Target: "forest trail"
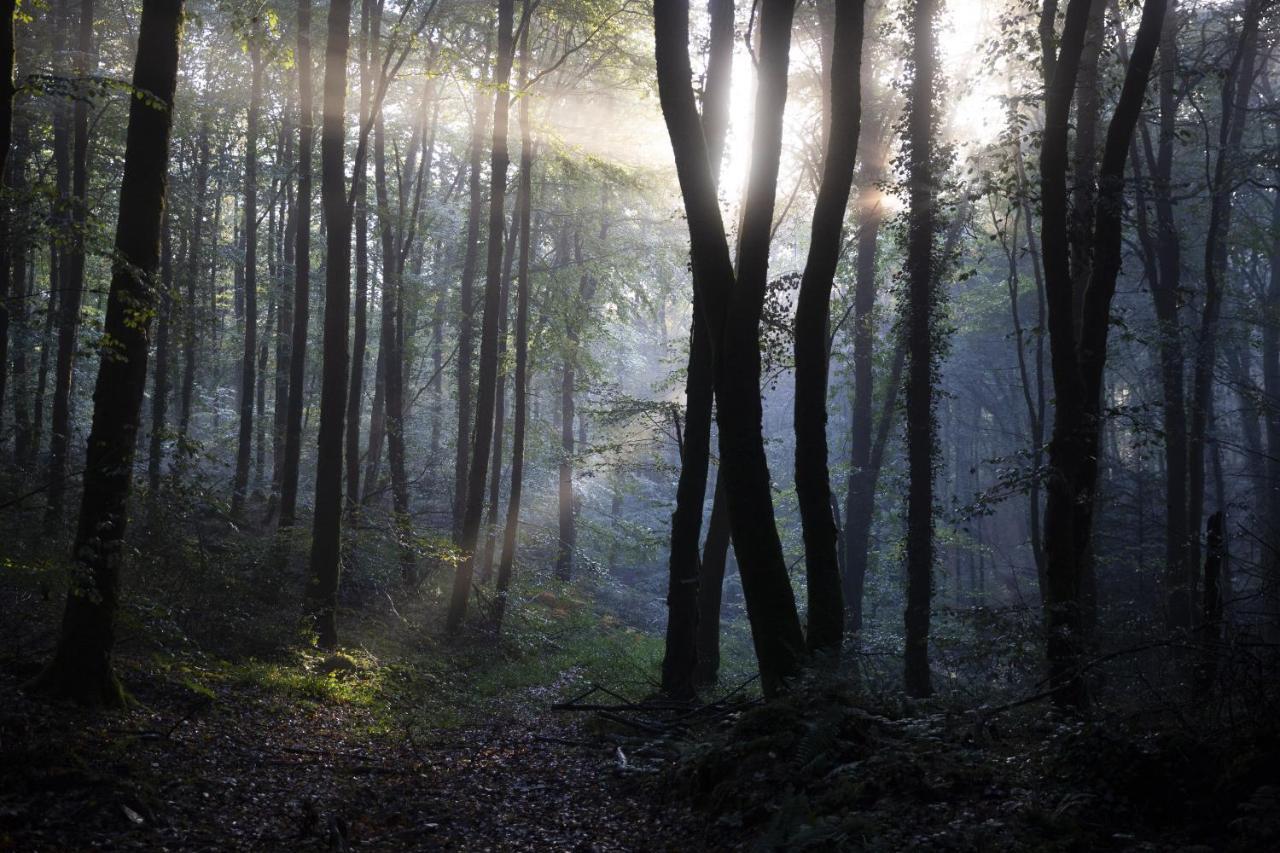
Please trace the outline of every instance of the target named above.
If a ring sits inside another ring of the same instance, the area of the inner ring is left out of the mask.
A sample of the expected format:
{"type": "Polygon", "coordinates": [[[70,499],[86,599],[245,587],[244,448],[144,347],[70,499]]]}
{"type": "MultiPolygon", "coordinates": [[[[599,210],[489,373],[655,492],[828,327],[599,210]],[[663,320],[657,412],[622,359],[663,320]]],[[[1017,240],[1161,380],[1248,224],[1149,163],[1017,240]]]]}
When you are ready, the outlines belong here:
{"type": "Polygon", "coordinates": [[[645,850],[705,847],[690,813],[654,794],[652,775],[621,768],[614,745],[591,733],[587,722],[548,710],[561,694],[557,685],[531,688],[481,723],[436,729],[386,730],[371,710],[357,705],[283,701],[276,692],[243,681],[199,686],[184,676],[125,668],[126,681],[135,688],[136,707],[120,715],[96,715],[68,707],[38,706],[16,689],[25,673],[6,666],[0,674],[0,848],[29,851],[95,848],[131,850],[645,850]]]}

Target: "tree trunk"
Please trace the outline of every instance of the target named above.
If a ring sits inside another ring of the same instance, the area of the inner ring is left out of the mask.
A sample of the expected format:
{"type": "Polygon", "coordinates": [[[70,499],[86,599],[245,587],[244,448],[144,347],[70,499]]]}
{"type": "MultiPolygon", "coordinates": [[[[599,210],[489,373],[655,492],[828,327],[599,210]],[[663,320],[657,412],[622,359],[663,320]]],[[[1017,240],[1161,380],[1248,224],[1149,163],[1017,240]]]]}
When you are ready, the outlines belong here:
{"type": "Polygon", "coordinates": [[[505,366],[507,345],[510,289],[515,253],[519,215],[519,193],[517,189],[517,202],[512,212],[511,221],[504,249],[502,283],[499,306],[499,342],[498,359],[500,367],[496,388],[495,423],[489,487],[489,501],[485,525],[485,544],[483,557],[478,575],[480,583],[487,584],[491,580],[501,493],[502,466],[505,432],[506,388],[506,373],[505,366]]]}
{"type": "Polygon", "coordinates": [[[906,264],[908,281],[905,330],[909,366],[905,393],[909,482],[906,542],[906,592],[904,676],[905,688],[909,696],[926,697],[932,692],[928,653],[934,561],[933,520],[933,461],[937,428],[934,407],[936,281],[933,243],[936,218],[933,178],[935,67],[934,21],[937,13],[933,0],[916,0],[913,17],[913,77],[908,118],[909,174],[909,209],[906,264]]]}
{"type": "Polygon", "coordinates": [[[1087,640],[1092,524],[1101,420],[1100,404],[1112,300],[1121,258],[1121,226],[1125,161],[1141,108],[1165,16],[1166,0],[1146,0],[1120,98],[1107,131],[1094,210],[1094,236],[1090,278],[1077,341],[1075,330],[1072,282],[1070,278],[1066,175],[1069,113],[1089,16],[1089,0],[1070,0],[1055,69],[1046,88],[1045,125],[1041,155],[1042,243],[1050,350],[1056,407],[1050,450],[1044,532],[1047,588],[1046,627],[1050,683],[1057,705],[1084,708],[1090,699],[1079,665],[1087,640]]]}
{"type": "Polygon", "coordinates": [[[73,556],[77,566],[67,600],[58,645],[50,665],[29,685],[34,689],[90,705],[120,706],[124,697],[111,665],[133,459],[146,376],[150,316],[138,320],[137,306],[155,304],[154,278],[158,264],[182,11],[182,0],[144,0],[133,79],[133,89],[148,92],[162,107],[151,100],[131,98],[113,265],[104,329],[114,344],[100,359],[81,508],[73,556]]]}
{"type": "Polygon", "coordinates": [[[808,650],[838,658],[844,630],[844,607],[836,545],[838,531],[833,517],[826,430],[829,357],[830,298],[841,250],[844,218],[852,185],[861,119],[861,89],[860,78],[865,2],[843,2],[836,5],[830,80],[831,115],[823,171],[814,211],[809,252],[798,294],[795,335],[795,478],[805,546],[808,599],[808,650]]]}
{"type": "Polygon", "coordinates": [[[248,107],[244,171],[243,234],[244,238],[244,342],[238,400],[239,406],[239,424],[236,463],[232,492],[231,511],[233,517],[240,517],[244,510],[249,479],[253,434],[255,375],[257,352],[257,251],[258,229],[257,204],[258,127],[260,119],[263,75],[264,71],[258,32],[248,34],[248,49],[251,66],[251,84],[248,107]]]}
{"type": "Polygon", "coordinates": [[[185,272],[185,303],[182,308],[183,324],[183,370],[180,397],[178,431],[179,454],[181,454],[190,429],[196,370],[198,333],[197,287],[200,274],[205,210],[207,204],[210,157],[210,137],[211,109],[207,102],[202,108],[197,140],[197,158],[195,166],[195,192],[192,210],[191,235],[185,272]]]}
{"type": "MultiPolygon", "coordinates": [[[[719,609],[720,589],[702,591],[698,551],[709,466],[715,378],[712,348],[701,299],[695,287],[690,335],[690,349],[686,377],[686,406],[685,429],[675,507],[672,515],[668,591],[668,620],[662,674],[662,691],[674,697],[692,696],[698,670],[699,636],[714,645],[717,661],[711,672],[718,668],[719,609]],[[714,603],[708,599],[706,609],[700,605],[704,594],[714,599],[716,617],[710,642],[698,628],[700,614],[714,603]]],[[[710,28],[709,56],[701,117],[713,187],[717,187],[728,123],[728,105],[731,82],[735,8],[734,0],[709,0],[710,28]]],[[[721,516],[727,538],[727,506],[721,496],[721,516]]],[[[720,583],[724,577],[721,563],[720,583]]]]}
{"type": "Polygon", "coordinates": [[[283,530],[294,526],[296,515],[301,446],[307,334],[310,320],[309,304],[310,288],[310,236],[312,201],[312,165],[314,141],[311,42],[312,0],[298,0],[296,61],[299,92],[299,141],[295,255],[290,366],[284,456],[282,471],[279,527],[283,530]]]}
{"type": "MultiPolygon", "coordinates": [[[[480,346],[474,439],[467,474],[465,511],[463,515],[461,546],[464,556],[454,580],[446,628],[453,633],[461,627],[470,594],[475,555],[483,508],[489,452],[494,430],[493,420],[497,374],[497,334],[503,248],[504,205],[507,168],[509,164],[507,132],[510,97],[508,89],[513,58],[513,34],[514,0],[498,0],[498,47],[494,79],[496,94],[494,100],[486,279],[480,346]]],[[[459,432],[459,442],[461,446],[464,433],[459,432]]]]}
{"type": "Polygon", "coordinates": [[[463,540],[463,526],[469,477],[473,409],[472,388],[473,337],[475,300],[473,291],[479,254],[480,224],[482,201],[482,159],[486,127],[485,88],[481,85],[476,88],[473,107],[472,139],[470,147],[469,200],[465,249],[460,283],[457,370],[457,408],[458,416],[452,525],[455,539],[460,545],[463,540]]]}
{"type": "MultiPolygon", "coordinates": [[[[511,478],[503,537],[503,543],[495,585],[496,593],[494,616],[495,630],[500,631],[512,578],[519,523],[519,514],[522,494],[527,413],[527,397],[531,198],[532,192],[533,145],[528,99],[522,96],[518,102],[518,120],[521,137],[521,152],[516,205],[518,213],[517,235],[520,243],[516,278],[515,365],[513,380],[513,417],[511,478]]],[[[524,25],[521,31],[520,52],[520,88],[523,93],[529,81],[529,55],[528,34],[531,24],[530,0],[524,0],[524,25]]]]}
{"type": "MultiPolygon", "coordinates": [[[[345,509],[349,524],[354,525],[359,506],[360,490],[360,426],[362,410],[368,323],[367,319],[369,282],[367,165],[363,165],[353,177],[355,200],[355,297],[350,379],[346,407],[345,461],[346,469],[345,509]]],[[[359,127],[365,126],[369,119],[372,78],[372,64],[377,54],[381,24],[381,2],[376,9],[373,0],[361,0],[359,48],[359,127]]],[[[375,158],[382,163],[382,122],[380,117],[375,130],[375,158]]],[[[387,272],[383,269],[384,283],[387,272]]]]}
{"type": "Polygon", "coordinates": [[[326,279],[316,491],[312,537],[311,576],[307,597],[320,648],[331,649],[337,646],[336,608],[340,571],[343,459],[343,424],[347,394],[349,293],[351,266],[350,243],[353,216],[346,198],[344,168],[344,121],[348,49],[350,40],[350,0],[331,0],[328,16],[328,39],[326,48],[321,139],[321,190],[326,229],[326,279]]]}
{"type": "Polygon", "coordinates": [[[767,266],[786,94],[788,59],[794,4],[789,0],[764,0],[761,6],[758,86],[753,139],[754,154],[742,221],[738,275],[731,262],[701,124],[690,84],[692,74],[688,53],[688,5],[686,0],[658,0],[654,6],[656,63],[661,104],[673,148],[690,234],[694,285],[701,297],[712,344],[720,447],[734,549],[738,557],[764,694],[775,696],[798,671],[804,651],[804,640],[774,518],[769,472],[763,444],[760,369],[759,321],[767,282],[767,266]]]}
{"type": "Polygon", "coordinates": [[[699,568],[695,637],[696,657],[693,683],[700,685],[714,685],[718,677],[721,659],[720,648],[720,636],[723,587],[730,541],[730,531],[723,476],[717,475],[706,539],[699,568]]]}

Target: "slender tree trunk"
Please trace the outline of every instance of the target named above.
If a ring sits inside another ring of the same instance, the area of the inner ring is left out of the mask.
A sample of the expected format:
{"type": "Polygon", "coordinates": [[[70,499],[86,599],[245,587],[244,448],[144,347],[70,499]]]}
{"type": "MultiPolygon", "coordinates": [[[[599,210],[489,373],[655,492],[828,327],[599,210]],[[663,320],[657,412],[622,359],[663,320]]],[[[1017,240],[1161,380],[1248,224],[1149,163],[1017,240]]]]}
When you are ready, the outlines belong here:
{"type": "Polygon", "coordinates": [[[258,32],[251,32],[248,37],[251,78],[245,149],[243,222],[244,250],[244,342],[239,391],[239,426],[235,473],[233,483],[231,509],[232,515],[238,517],[243,513],[249,481],[253,434],[255,375],[257,352],[257,247],[258,237],[257,196],[258,126],[260,121],[263,69],[258,32]]]}
{"type": "Polygon", "coordinates": [[[326,277],[322,374],[315,504],[312,535],[311,578],[306,599],[320,648],[331,649],[337,646],[336,608],[340,573],[344,411],[347,397],[349,289],[351,268],[350,243],[353,213],[347,203],[344,170],[344,121],[348,51],[350,39],[350,0],[331,0],[328,15],[328,42],[326,47],[321,142],[321,190],[326,229],[326,277]]]}
{"type": "MultiPolygon", "coordinates": [[[[345,507],[349,523],[354,524],[359,507],[360,489],[360,426],[362,411],[368,324],[367,318],[369,282],[367,166],[362,166],[359,173],[353,176],[355,187],[355,296],[351,372],[346,409],[346,427],[345,446],[346,480],[345,507]]],[[[362,0],[358,49],[360,69],[359,90],[359,120],[361,128],[368,123],[372,81],[372,64],[377,53],[381,26],[381,2],[376,9],[373,0],[362,0]]],[[[375,132],[375,155],[380,165],[382,157],[382,122],[380,117],[375,132]]],[[[385,284],[387,273],[384,267],[383,274],[385,284]]],[[[383,312],[387,310],[384,297],[383,312]]]]}
{"type": "Polygon", "coordinates": [[[133,459],[146,377],[150,316],[138,319],[137,306],[155,304],[154,278],[158,265],[182,12],[182,0],[144,0],[132,87],[150,93],[154,100],[131,99],[112,275],[104,329],[115,345],[100,357],[81,508],[73,556],[77,566],[68,595],[58,645],[52,660],[30,687],[88,705],[123,705],[123,692],[113,672],[111,662],[133,459]]]}
{"type": "Polygon", "coordinates": [[[485,525],[485,549],[479,572],[479,580],[483,585],[490,582],[492,573],[500,499],[505,428],[506,392],[506,371],[505,366],[507,345],[510,289],[517,237],[519,214],[519,190],[513,212],[504,249],[502,284],[499,306],[499,342],[498,359],[500,367],[497,383],[495,409],[495,424],[489,487],[489,501],[485,525]]]}
{"type": "MultiPolygon", "coordinates": [[[[71,415],[75,360],[78,343],[79,323],[84,284],[85,260],[85,233],[87,217],[88,189],[89,103],[83,98],[74,101],[72,121],[72,196],[70,200],[70,249],[63,254],[60,265],[61,279],[53,285],[60,290],[57,353],[54,377],[54,397],[52,405],[48,500],[45,522],[46,532],[53,534],[61,529],[68,477],[68,458],[72,426],[71,415]]],[[[81,0],[78,36],[78,54],[75,64],[77,76],[86,77],[93,71],[94,0],[81,0]]]]}
{"type": "MultiPolygon", "coordinates": [[[[513,418],[511,478],[503,538],[503,543],[495,585],[496,595],[494,617],[496,629],[500,631],[513,574],[523,482],[525,439],[527,419],[528,346],[529,316],[532,170],[534,157],[528,98],[523,96],[518,102],[518,120],[521,137],[521,152],[516,205],[518,213],[517,236],[520,244],[516,277],[515,366],[513,380],[513,418]]],[[[529,36],[531,8],[528,0],[524,0],[524,24],[521,31],[520,54],[520,91],[527,87],[529,78],[529,36]]]]}
{"type": "Polygon", "coordinates": [[[301,451],[307,334],[310,320],[309,304],[310,290],[310,237],[312,202],[313,119],[314,115],[311,48],[312,0],[297,0],[297,42],[295,60],[298,71],[299,99],[299,142],[295,256],[290,368],[279,528],[290,529],[296,520],[298,483],[301,451]]]}
{"type": "Polygon", "coordinates": [[[730,541],[730,528],[722,475],[717,475],[705,544],[703,549],[698,578],[697,619],[695,630],[696,656],[694,682],[699,685],[713,685],[718,677],[721,659],[720,648],[720,636],[723,587],[730,541]]]}
{"type": "Polygon", "coordinates": [[[206,103],[202,108],[197,140],[197,159],[195,167],[195,191],[192,212],[191,235],[185,272],[185,303],[182,307],[183,325],[183,369],[179,411],[178,442],[180,454],[189,434],[192,412],[197,361],[198,331],[197,290],[201,267],[205,211],[208,195],[208,181],[210,161],[210,137],[211,107],[206,103]]]}
{"type": "Polygon", "coordinates": [[[473,409],[472,394],[472,369],[474,346],[473,336],[475,299],[473,290],[479,256],[480,222],[482,203],[482,160],[487,119],[483,86],[478,86],[474,97],[469,179],[469,200],[466,239],[459,294],[460,304],[457,365],[457,403],[458,419],[455,466],[453,513],[453,534],[460,545],[463,540],[463,526],[469,477],[473,409]]]}
{"type": "Polygon", "coordinates": [[[1250,0],[1246,5],[1235,51],[1222,83],[1218,152],[1210,188],[1210,208],[1204,251],[1205,293],[1194,361],[1188,435],[1188,525],[1198,533],[1189,543],[1185,574],[1181,581],[1188,603],[1188,614],[1194,611],[1201,553],[1199,531],[1205,503],[1206,453],[1210,439],[1211,413],[1217,363],[1218,324],[1227,276],[1228,244],[1231,229],[1234,195],[1245,171],[1240,164],[1242,142],[1255,75],[1260,20],[1266,1],[1250,0]]]}
{"type": "Polygon", "coordinates": [[[805,547],[808,594],[808,650],[838,657],[843,636],[844,607],[836,545],[838,531],[833,517],[826,430],[829,354],[830,298],[842,246],[843,222],[852,185],[861,119],[861,88],[860,77],[865,5],[862,1],[836,4],[830,87],[831,116],[821,183],[815,206],[809,252],[798,295],[795,336],[795,479],[805,547]]]}
{"type": "MultiPolygon", "coordinates": [[[[513,34],[514,0],[498,0],[498,47],[494,78],[496,92],[493,119],[486,281],[481,335],[474,437],[467,476],[465,508],[460,546],[465,554],[455,577],[447,619],[447,629],[454,633],[461,627],[470,594],[475,555],[483,507],[489,453],[494,427],[493,419],[497,373],[497,334],[503,248],[504,207],[506,176],[509,162],[507,132],[510,97],[508,90],[513,59],[513,34]]],[[[464,433],[460,431],[459,440],[461,445],[464,433]]]]}
{"type": "Polygon", "coordinates": [[[934,408],[936,273],[933,244],[936,220],[933,169],[936,55],[934,32],[937,10],[934,0],[917,0],[913,12],[912,53],[914,70],[908,119],[909,173],[909,211],[906,260],[908,284],[905,330],[908,355],[908,371],[905,395],[909,478],[906,543],[905,689],[910,696],[925,697],[932,693],[928,653],[934,563],[933,514],[934,453],[937,429],[934,408]]]}
{"type": "MultiPolygon", "coordinates": [[[[0,421],[3,420],[3,401],[6,388],[10,327],[10,306],[14,290],[21,291],[24,283],[21,277],[14,275],[14,259],[25,251],[24,245],[14,240],[17,222],[10,219],[10,207],[0,211],[0,266],[0,421]]],[[[13,129],[14,65],[15,61],[14,40],[14,22],[15,0],[0,0],[0,184],[6,188],[10,186],[8,165],[13,129]]]]}

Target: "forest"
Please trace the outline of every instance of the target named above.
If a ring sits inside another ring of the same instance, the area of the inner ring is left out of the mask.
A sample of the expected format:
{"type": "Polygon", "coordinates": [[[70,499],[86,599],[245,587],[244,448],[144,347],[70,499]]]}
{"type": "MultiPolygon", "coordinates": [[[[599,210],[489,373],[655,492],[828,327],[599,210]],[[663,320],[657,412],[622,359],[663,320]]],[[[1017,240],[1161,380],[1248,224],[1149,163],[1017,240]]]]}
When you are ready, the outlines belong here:
{"type": "Polygon", "coordinates": [[[1280,2],[1269,0],[103,0],[0,0],[0,850],[435,850],[1280,851],[1280,2]]]}

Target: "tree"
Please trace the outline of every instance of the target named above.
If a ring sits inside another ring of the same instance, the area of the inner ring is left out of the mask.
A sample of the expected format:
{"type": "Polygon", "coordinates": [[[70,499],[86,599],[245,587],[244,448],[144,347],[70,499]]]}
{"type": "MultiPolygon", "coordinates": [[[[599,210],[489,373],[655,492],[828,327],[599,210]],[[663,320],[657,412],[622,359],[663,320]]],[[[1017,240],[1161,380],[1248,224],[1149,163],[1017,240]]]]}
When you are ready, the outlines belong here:
{"type": "Polygon", "coordinates": [[[905,410],[909,477],[906,542],[907,595],[905,625],[904,683],[909,696],[928,697],[932,691],[928,658],[934,555],[933,487],[936,432],[934,405],[936,270],[933,241],[936,225],[934,175],[934,101],[936,93],[935,25],[938,9],[933,0],[917,0],[912,15],[912,79],[907,121],[909,215],[907,229],[907,289],[905,333],[908,362],[905,410]]]}
{"type": "MultiPolygon", "coordinates": [[[[50,283],[60,292],[53,402],[52,406],[48,480],[48,501],[45,518],[46,532],[54,532],[61,526],[68,478],[68,454],[71,436],[71,411],[75,362],[84,282],[85,258],[85,236],[88,203],[89,105],[87,98],[76,98],[73,107],[72,130],[70,218],[68,222],[70,247],[59,259],[59,277],[50,283]]],[[[86,80],[92,69],[94,25],[94,0],[81,0],[76,75],[86,80]]],[[[55,155],[60,159],[64,152],[55,155]]]]}
{"type": "MultiPolygon", "coordinates": [[[[668,616],[662,672],[662,691],[674,697],[690,696],[701,650],[696,641],[699,620],[710,615],[699,607],[700,600],[709,594],[715,598],[715,628],[718,652],[720,586],[723,580],[723,560],[719,578],[708,578],[712,583],[702,584],[698,551],[710,455],[714,389],[714,369],[709,329],[706,323],[702,302],[695,287],[685,391],[686,410],[676,502],[672,516],[667,604],[668,616]]],[[[718,184],[728,120],[728,105],[731,80],[735,9],[733,0],[712,0],[708,4],[711,19],[708,63],[701,118],[713,188],[718,184]]],[[[722,518],[726,511],[721,490],[717,488],[722,518]]]]}
{"type": "Polygon", "coordinates": [[[798,673],[805,644],[776,527],[761,425],[759,323],[767,280],[768,251],[781,141],[793,4],[787,0],[766,0],[761,7],[753,158],[743,214],[737,275],[730,259],[700,120],[689,81],[692,75],[688,53],[688,3],[684,0],[659,0],[654,6],[656,59],[661,107],[671,140],[690,234],[694,286],[703,300],[713,355],[722,476],[726,476],[726,490],[733,543],[739,562],[763,689],[768,696],[783,690],[785,680],[798,673]]]}
{"type": "Polygon", "coordinates": [[[1046,625],[1050,683],[1058,705],[1080,708],[1088,704],[1088,691],[1080,666],[1086,638],[1086,591],[1091,573],[1091,538],[1097,479],[1097,454],[1101,424],[1101,398],[1111,306],[1121,259],[1121,223],[1125,162],[1144,98],[1167,7],[1167,0],[1144,0],[1142,16],[1120,97],[1107,130],[1094,205],[1094,236],[1089,279],[1077,336],[1070,269],[1069,224],[1067,198],[1068,122],[1089,16],[1089,0],[1072,0],[1067,7],[1063,32],[1045,93],[1045,124],[1040,159],[1042,211],[1041,234],[1051,365],[1055,398],[1055,416],[1050,445],[1044,532],[1046,563],[1046,625]]]}
{"type": "Polygon", "coordinates": [[[296,61],[299,93],[299,140],[295,256],[288,408],[286,422],[279,528],[291,528],[295,520],[301,451],[307,333],[310,321],[310,237],[312,201],[312,165],[314,141],[314,116],[311,49],[311,0],[298,0],[296,61]]]}
{"type": "Polygon", "coordinates": [[[814,211],[808,257],[800,285],[796,310],[794,423],[796,439],[795,477],[804,537],[808,596],[808,650],[838,656],[843,635],[844,606],[836,548],[837,528],[833,515],[826,435],[829,350],[830,300],[841,249],[844,218],[852,185],[861,121],[861,66],[865,2],[837,2],[830,75],[831,114],[821,183],[814,211]]]}
{"type": "Polygon", "coordinates": [[[467,607],[483,508],[490,448],[493,438],[498,345],[497,336],[503,248],[505,183],[509,160],[507,135],[510,98],[509,86],[513,55],[514,0],[498,0],[498,46],[494,76],[495,91],[490,180],[490,199],[484,311],[481,333],[474,435],[468,470],[467,493],[460,546],[465,554],[454,580],[446,628],[455,633],[461,626],[467,607]]]}
{"type": "Polygon", "coordinates": [[[264,67],[261,52],[259,24],[254,20],[246,34],[251,67],[251,79],[246,131],[244,170],[243,233],[245,246],[243,283],[244,299],[244,324],[243,353],[238,393],[239,425],[235,472],[233,481],[231,510],[233,517],[243,514],[248,485],[253,435],[255,372],[258,324],[257,293],[258,215],[257,211],[258,143],[264,67]]]}
{"type": "Polygon", "coordinates": [[[343,458],[343,423],[347,395],[349,287],[350,282],[352,211],[346,197],[346,184],[344,172],[346,71],[350,34],[350,0],[331,0],[328,16],[328,39],[325,58],[321,139],[321,194],[326,227],[325,305],[322,351],[323,355],[315,502],[307,605],[321,648],[331,649],[337,646],[336,608],[340,570],[343,458]]]}
{"type": "Polygon", "coordinates": [[[30,689],[92,705],[119,706],[125,698],[111,666],[132,467],[146,378],[151,314],[156,301],[155,277],[158,266],[182,15],[182,0],[144,0],[133,76],[120,204],[102,350],[94,393],[94,414],[89,436],[83,495],[73,555],[75,565],[57,647],[51,662],[29,685],[30,689]]]}

